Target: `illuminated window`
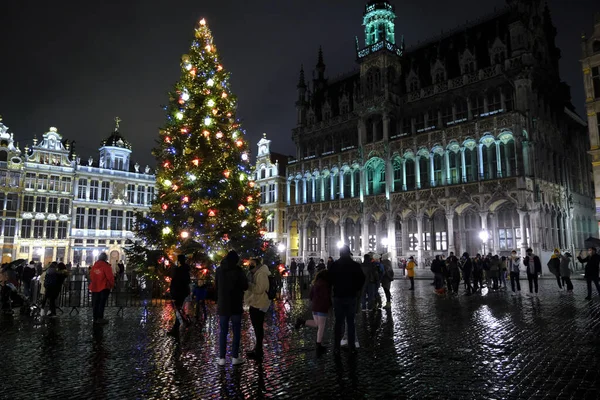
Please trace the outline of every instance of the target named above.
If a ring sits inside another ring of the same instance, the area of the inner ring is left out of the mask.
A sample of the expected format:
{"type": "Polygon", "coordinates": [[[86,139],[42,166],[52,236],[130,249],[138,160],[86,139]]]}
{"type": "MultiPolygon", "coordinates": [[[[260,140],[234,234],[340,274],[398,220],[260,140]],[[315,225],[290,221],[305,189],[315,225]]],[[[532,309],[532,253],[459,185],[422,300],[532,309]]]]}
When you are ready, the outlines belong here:
{"type": "Polygon", "coordinates": [[[99,181],[95,180],[91,180],[90,183],[90,187],[89,196],[90,200],[98,201],[99,184],[99,181]]]}
{"type": "Polygon", "coordinates": [[[78,229],[84,229],[85,221],[85,208],[81,207],[76,208],[75,228],[78,229]]]}
{"type": "Polygon", "coordinates": [[[70,200],[68,199],[60,199],[59,206],[59,213],[62,214],[69,214],[70,200]]]}
{"type": "Polygon", "coordinates": [[[87,227],[89,229],[96,229],[97,221],[97,209],[90,209],[88,210],[87,227]]]}
{"type": "Polygon", "coordinates": [[[78,182],[78,189],[77,198],[83,200],[87,199],[86,198],[87,183],[87,179],[79,179],[78,182]]]}
{"type": "Polygon", "coordinates": [[[32,229],[32,220],[28,219],[29,220],[22,220],[21,225],[21,238],[29,238],[31,237],[32,229]]]}
{"type": "Polygon", "coordinates": [[[58,198],[51,197],[49,198],[48,199],[48,208],[47,212],[49,213],[53,213],[53,214],[58,212],[58,198]]]}

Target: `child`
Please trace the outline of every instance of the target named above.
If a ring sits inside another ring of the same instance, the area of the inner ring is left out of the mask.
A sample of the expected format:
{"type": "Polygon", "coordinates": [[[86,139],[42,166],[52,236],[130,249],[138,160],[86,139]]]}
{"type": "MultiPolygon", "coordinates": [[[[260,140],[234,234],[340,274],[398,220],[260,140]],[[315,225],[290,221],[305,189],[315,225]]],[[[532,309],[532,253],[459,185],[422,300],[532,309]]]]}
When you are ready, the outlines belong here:
{"type": "Polygon", "coordinates": [[[326,352],[326,348],[322,345],[322,341],[329,311],[331,304],[331,289],[327,270],[322,270],[316,274],[310,293],[310,298],[312,305],[313,320],[305,320],[298,318],[294,327],[299,330],[301,326],[317,327],[317,355],[321,355],[326,352]]]}

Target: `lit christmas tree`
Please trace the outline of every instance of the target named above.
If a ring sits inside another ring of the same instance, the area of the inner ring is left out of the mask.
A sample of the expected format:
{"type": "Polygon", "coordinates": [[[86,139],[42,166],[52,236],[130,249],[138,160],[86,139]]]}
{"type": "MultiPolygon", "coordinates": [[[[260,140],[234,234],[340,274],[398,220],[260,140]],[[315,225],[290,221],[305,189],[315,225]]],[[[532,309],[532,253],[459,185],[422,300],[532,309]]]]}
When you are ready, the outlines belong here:
{"type": "Polygon", "coordinates": [[[195,30],[195,37],[188,53],[181,57],[181,77],[170,96],[165,127],[160,130],[160,145],[153,151],[157,162],[157,196],[148,215],[138,219],[137,233],[147,247],[162,250],[167,254],[178,252],[193,254],[196,261],[207,266],[219,262],[230,249],[236,250],[242,258],[253,256],[264,256],[271,243],[263,239],[263,215],[258,204],[259,195],[253,181],[248,145],[244,138],[245,134],[235,116],[236,100],[229,87],[229,75],[222,66],[211,33],[203,18],[195,30]]]}

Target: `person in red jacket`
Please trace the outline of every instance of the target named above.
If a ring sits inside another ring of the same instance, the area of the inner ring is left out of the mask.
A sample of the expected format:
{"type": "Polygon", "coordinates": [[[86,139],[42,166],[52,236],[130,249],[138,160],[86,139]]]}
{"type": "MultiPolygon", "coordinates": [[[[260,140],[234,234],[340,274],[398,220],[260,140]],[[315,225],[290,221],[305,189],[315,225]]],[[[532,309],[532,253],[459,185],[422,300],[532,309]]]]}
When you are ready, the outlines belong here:
{"type": "Polygon", "coordinates": [[[114,286],[114,274],[111,266],[107,261],[108,257],[106,253],[101,253],[98,258],[98,260],[92,267],[90,271],[90,280],[89,289],[92,294],[93,318],[95,324],[106,324],[108,321],[104,317],[104,310],[110,291],[114,286]]]}

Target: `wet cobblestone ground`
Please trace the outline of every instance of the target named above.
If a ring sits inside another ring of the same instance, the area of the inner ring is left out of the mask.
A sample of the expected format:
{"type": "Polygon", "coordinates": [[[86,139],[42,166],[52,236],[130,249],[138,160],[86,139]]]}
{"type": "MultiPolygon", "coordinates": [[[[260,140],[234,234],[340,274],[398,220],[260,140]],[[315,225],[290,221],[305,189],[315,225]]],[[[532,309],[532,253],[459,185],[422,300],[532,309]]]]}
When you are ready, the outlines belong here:
{"type": "MultiPolygon", "coordinates": [[[[141,308],[129,308],[121,318],[114,308],[106,310],[111,323],[102,328],[92,328],[90,309],[83,309],[80,315],[68,316],[68,310],[56,320],[34,323],[31,318],[22,317],[0,322],[1,356],[0,399],[204,399],[239,398],[308,399],[312,398],[371,399],[600,399],[600,300],[584,301],[584,282],[577,281],[574,295],[559,293],[553,281],[542,281],[539,298],[513,297],[506,293],[446,298],[434,295],[429,281],[417,281],[415,292],[407,291],[408,283],[402,280],[393,282],[393,309],[361,313],[357,330],[361,346],[355,359],[344,352],[338,360],[330,352],[318,359],[315,354],[315,331],[307,328],[296,333],[291,326],[296,316],[307,314],[308,301],[299,299],[278,303],[267,316],[265,360],[261,368],[250,361],[240,367],[216,365],[218,326],[211,306],[206,323],[190,326],[178,340],[164,335],[173,318],[169,306],[150,308],[147,313],[141,308]]],[[[246,314],[243,323],[242,346],[245,351],[252,348],[252,331],[246,314]]],[[[330,322],[325,341],[331,346],[332,331],[330,322]]]]}

